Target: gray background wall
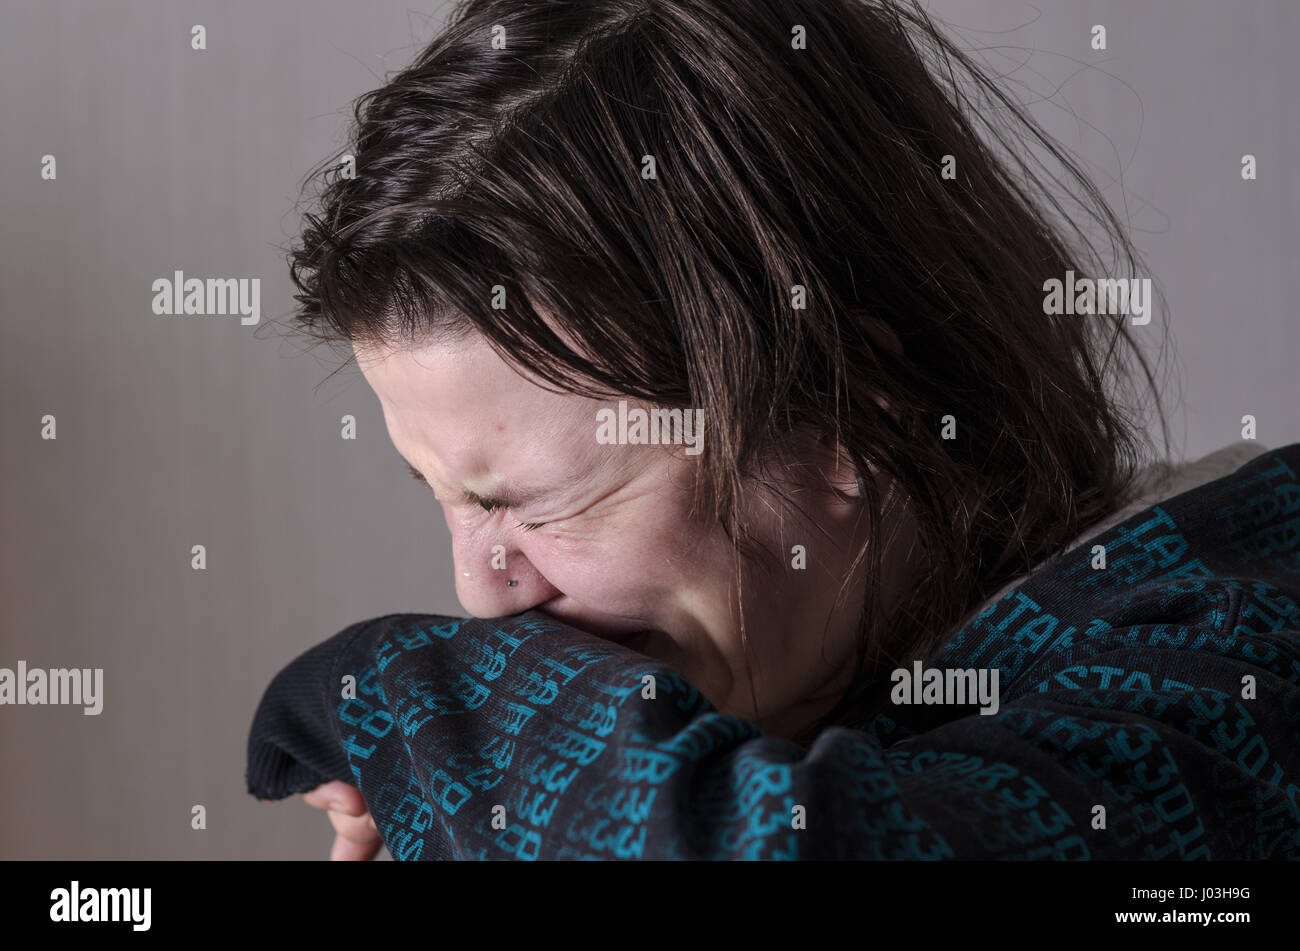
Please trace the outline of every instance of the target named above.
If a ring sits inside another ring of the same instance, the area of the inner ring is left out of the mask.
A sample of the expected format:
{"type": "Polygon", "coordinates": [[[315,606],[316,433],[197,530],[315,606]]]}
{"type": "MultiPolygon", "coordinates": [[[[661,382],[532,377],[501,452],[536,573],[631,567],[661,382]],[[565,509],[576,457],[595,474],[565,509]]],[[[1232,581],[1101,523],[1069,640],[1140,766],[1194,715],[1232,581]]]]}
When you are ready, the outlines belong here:
{"type": "MultiPolygon", "coordinates": [[[[349,103],[413,57],[443,21],[444,5],[399,2],[4,0],[0,27],[0,667],[104,667],[104,713],[90,718],[75,707],[0,706],[0,858],[294,858],[326,856],[332,835],[324,815],[297,802],[258,804],[244,792],[244,750],[251,714],[270,677],[294,656],[358,619],[399,611],[459,614],[441,513],[403,470],[387,439],[378,405],[354,368],[321,383],[335,366],[327,353],[301,354],[269,326],[291,310],[291,287],[280,248],[293,236],[298,181],[312,164],[341,150],[349,103]],[[243,327],[237,317],[171,318],[153,315],[151,282],[178,269],[197,277],[260,277],[263,325],[243,327]],[[357,416],[358,440],[340,440],[340,416],[357,416]],[[208,50],[190,49],[190,26],[206,25],[208,50]],[[58,180],[40,179],[42,155],[57,156],[58,180]],[[191,570],[191,545],[207,546],[207,570],[191,570]],[[57,441],[39,438],[43,415],[57,416],[57,441]],[[190,829],[192,805],[207,807],[207,830],[190,829]]],[[[1300,385],[1293,364],[1300,342],[1291,282],[1297,257],[1300,4],[1293,0],[943,1],[930,4],[1018,88],[1050,130],[1089,161],[1167,290],[1184,402],[1173,409],[1178,454],[1195,457],[1237,440],[1243,413],[1260,417],[1259,441],[1274,447],[1300,439],[1300,385]],[[1246,151],[1259,157],[1259,181],[1242,182],[1238,162],[1246,151]],[[1107,26],[1108,51],[1089,49],[1091,24],[1107,26]]]]}

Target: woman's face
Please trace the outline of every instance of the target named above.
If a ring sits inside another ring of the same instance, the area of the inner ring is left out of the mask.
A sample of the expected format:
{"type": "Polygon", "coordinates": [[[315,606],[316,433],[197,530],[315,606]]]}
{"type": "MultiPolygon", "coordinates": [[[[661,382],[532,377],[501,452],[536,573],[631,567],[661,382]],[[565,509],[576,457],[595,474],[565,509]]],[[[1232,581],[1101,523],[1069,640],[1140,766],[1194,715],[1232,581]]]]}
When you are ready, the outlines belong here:
{"type": "MultiPolygon", "coordinates": [[[[786,489],[796,506],[785,506],[767,490],[755,486],[743,500],[759,545],[776,556],[773,567],[740,562],[720,525],[689,517],[692,481],[700,455],[686,454],[681,445],[610,445],[597,441],[598,411],[615,403],[548,391],[512,369],[476,334],[466,341],[403,351],[357,345],[358,363],[381,403],[393,446],[432,488],[451,534],[458,597],[467,614],[489,619],[534,609],[673,665],[724,713],[755,719],[739,615],[743,608],[753,679],[764,724],[771,733],[789,736],[828,710],[848,683],[863,584],[850,583],[838,607],[834,604],[856,549],[864,540],[857,500],[836,497],[828,481],[856,495],[852,471],[832,471],[834,451],[813,446],[807,465],[787,475],[786,489]],[[806,567],[798,568],[793,546],[804,546],[806,567]],[[506,506],[488,511],[494,499],[506,506]]],[[[711,421],[704,420],[703,440],[707,452],[711,421]]]]}

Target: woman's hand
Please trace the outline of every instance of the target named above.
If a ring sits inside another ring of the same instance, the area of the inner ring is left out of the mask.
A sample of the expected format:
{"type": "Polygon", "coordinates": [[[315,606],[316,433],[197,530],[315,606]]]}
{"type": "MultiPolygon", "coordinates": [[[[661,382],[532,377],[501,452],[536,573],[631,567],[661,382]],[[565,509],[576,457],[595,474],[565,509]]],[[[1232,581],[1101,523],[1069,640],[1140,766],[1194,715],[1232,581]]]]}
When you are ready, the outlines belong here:
{"type": "Polygon", "coordinates": [[[358,789],[339,781],[330,781],[303,794],[303,799],[311,806],[327,810],[331,822],[337,834],[330,853],[330,861],[367,861],[373,859],[384,843],[358,789]]]}

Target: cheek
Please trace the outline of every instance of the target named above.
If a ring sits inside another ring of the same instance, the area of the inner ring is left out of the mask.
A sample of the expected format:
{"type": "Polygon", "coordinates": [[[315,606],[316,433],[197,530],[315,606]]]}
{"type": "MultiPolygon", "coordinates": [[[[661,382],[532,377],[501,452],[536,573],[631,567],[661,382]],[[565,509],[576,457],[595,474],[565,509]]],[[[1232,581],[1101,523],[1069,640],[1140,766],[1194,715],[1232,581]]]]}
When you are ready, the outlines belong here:
{"type": "Polygon", "coordinates": [[[566,594],[593,607],[626,613],[645,613],[691,585],[694,574],[689,556],[690,540],[674,528],[643,519],[616,525],[612,523],[584,537],[547,536],[544,529],[525,534],[518,542],[519,549],[550,583],[566,594]]]}

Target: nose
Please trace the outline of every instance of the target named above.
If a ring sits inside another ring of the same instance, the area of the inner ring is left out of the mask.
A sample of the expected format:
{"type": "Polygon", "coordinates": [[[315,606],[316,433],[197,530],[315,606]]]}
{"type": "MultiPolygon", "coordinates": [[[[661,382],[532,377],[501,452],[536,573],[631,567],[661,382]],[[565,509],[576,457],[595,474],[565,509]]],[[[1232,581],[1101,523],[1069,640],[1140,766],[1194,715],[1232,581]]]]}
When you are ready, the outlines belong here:
{"type": "Polygon", "coordinates": [[[495,513],[488,519],[468,524],[458,518],[444,505],[444,512],[451,535],[457,597],[466,611],[473,617],[490,618],[517,614],[551,600],[561,593],[535,566],[512,539],[517,533],[512,530],[508,514],[495,513]]]}

